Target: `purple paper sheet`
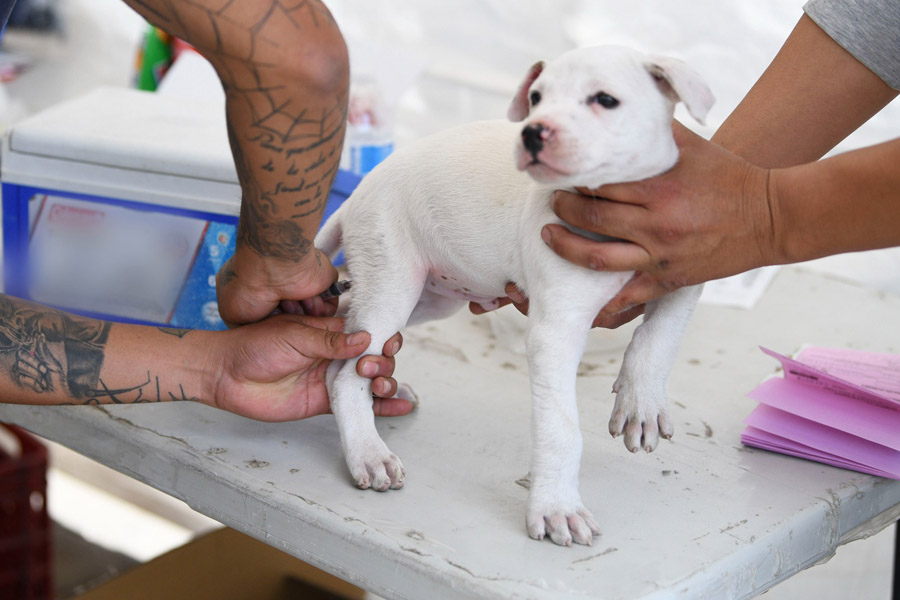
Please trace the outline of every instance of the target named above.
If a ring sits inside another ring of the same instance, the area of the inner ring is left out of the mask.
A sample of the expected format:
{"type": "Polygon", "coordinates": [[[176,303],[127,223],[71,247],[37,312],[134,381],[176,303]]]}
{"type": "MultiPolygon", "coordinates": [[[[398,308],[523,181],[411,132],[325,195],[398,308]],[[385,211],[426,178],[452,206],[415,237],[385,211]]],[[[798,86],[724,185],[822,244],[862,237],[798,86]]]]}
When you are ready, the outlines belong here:
{"type": "Polygon", "coordinates": [[[900,355],[841,349],[837,348],[807,347],[800,351],[796,360],[830,376],[835,379],[842,380],[861,387],[883,399],[893,400],[900,409],[900,355]]]}
{"type": "Polygon", "coordinates": [[[838,351],[831,349],[810,347],[799,353],[797,361],[766,348],[760,347],[763,352],[778,359],[782,364],[786,379],[820,387],[844,396],[878,406],[900,409],[900,358],[889,355],[846,350],[838,351]],[[882,362],[870,364],[863,362],[868,359],[874,361],[884,356],[893,357],[895,365],[882,358],[882,362]],[[811,364],[802,363],[798,359],[808,355],[812,360],[811,364]],[[840,372],[842,378],[828,372],[820,367],[830,367],[830,370],[840,372]],[[895,366],[899,369],[895,372],[890,366],[895,366]]]}
{"type": "Polygon", "coordinates": [[[761,403],[744,422],[756,431],[762,431],[800,447],[812,458],[818,461],[839,466],[852,465],[865,465],[892,478],[900,478],[900,451],[896,450],[795,415],[761,403]]]}
{"type": "Polygon", "coordinates": [[[868,404],[815,387],[791,380],[771,377],[748,394],[752,398],[762,403],[873,442],[900,451],[900,412],[868,404]]]}
{"type": "Polygon", "coordinates": [[[745,421],[747,426],[741,437],[745,444],[839,467],[900,480],[900,356],[830,348],[809,348],[800,353],[796,361],[767,349],[760,348],[766,353],[780,360],[784,368],[784,378],[770,378],[748,394],[761,403],[745,421]]]}
{"type": "Polygon", "coordinates": [[[833,466],[882,477],[893,478],[891,474],[867,466],[867,465],[843,460],[839,457],[811,449],[785,438],[780,437],[752,427],[747,427],[740,437],[743,444],[761,449],[833,466]]]}

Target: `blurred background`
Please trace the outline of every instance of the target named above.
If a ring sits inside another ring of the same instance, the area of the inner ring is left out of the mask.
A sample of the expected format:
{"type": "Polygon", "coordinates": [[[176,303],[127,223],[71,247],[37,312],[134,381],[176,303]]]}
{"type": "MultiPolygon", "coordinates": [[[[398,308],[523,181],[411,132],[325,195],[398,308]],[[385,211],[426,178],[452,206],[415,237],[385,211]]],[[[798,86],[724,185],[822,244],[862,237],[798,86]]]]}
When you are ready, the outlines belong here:
{"type": "MultiPolygon", "coordinates": [[[[669,54],[687,60],[707,79],[718,100],[703,128],[679,109],[678,118],[708,137],[722,122],[769,63],[801,15],[802,0],[642,0],[636,3],[607,0],[458,0],[454,2],[383,0],[327,0],[348,41],[354,81],[376,86],[396,147],[439,129],[477,119],[504,118],[510,97],[526,69],[537,59],[551,58],[572,47],[600,44],[624,44],[650,52],[669,54]]],[[[119,0],[21,0],[0,48],[0,132],[28,115],[101,85],[134,86],[136,57],[147,36],[147,24],[119,0]]],[[[58,597],[65,598],[134,564],[151,558],[219,525],[179,502],[53,445],[48,496],[51,517],[64,527],[57,530],[58,597]]],[[[832,561],[803,573],[770,591],[767,598],[887,598],[890,581],[892,529],[841,549],[832,561]]],[[[831,257],[809,264],[810,268],[900,294],[900,249],[831,257]]],[[[167,93],[216,98],[222,93],[210,69],[194,57],[191,64],[172,71],[167,93]]],[[[840,145],[839,152],[900,136],[900,105],[894,103],[840,145]]]]}

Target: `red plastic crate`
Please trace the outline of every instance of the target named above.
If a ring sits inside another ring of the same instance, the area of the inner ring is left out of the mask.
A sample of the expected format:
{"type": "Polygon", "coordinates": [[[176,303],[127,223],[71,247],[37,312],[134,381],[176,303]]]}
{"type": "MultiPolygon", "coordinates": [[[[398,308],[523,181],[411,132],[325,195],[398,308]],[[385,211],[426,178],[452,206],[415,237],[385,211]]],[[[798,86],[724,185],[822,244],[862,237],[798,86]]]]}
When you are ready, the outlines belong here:
{"type": "Polygon", "coordinates": [[[0,448],[0,599],[32,600],[53,598],[51,554],[51,528],[47,511],[46,490],[47,449],[35,438],[21,429],[13,426],[0,424],[0,427],[11,433],[20,442],[22,454],[13,457],[0,448]]]}

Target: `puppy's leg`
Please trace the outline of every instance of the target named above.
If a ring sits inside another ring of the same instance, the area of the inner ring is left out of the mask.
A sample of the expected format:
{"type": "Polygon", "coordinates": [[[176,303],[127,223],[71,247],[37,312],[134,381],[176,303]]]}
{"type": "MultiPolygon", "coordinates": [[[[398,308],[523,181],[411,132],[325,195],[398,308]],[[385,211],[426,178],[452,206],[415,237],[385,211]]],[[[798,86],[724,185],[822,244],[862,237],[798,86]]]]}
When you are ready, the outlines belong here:
{"type": "Polygon", "coordinates": [[[462,300],[448,297],[424,290],[420,298],[408,320],[408,325],[413,325],[434,320],[443,319],[453,315],[467,303],[462,300]]]}
{"type": "MultiPolygon", "coordinates": [[[[467,303],[461,300],[444,296],[432,292],[424,290],[409,319],[407,325],[414,325],[434,320],[438,320],[450,317],[467,303]]],[[[406,383],[399,383],[396,396],[407,400],[418,405],[418,397],[414,390],[406,383]]]]}
{"type": "Polygon", "coordinates": [[[578,481],[582,442],[578,421],[575,387],[577,370],[592,321],[602,303],[586,302],[579,306],[557,300],[541,298],[542,294],[530,296],[529,321],[527,345],[533,404],[533,440],[530,493],[526,521],[528,533],[533,539],[542,539],[547,534],[555,544],[570,545],[573,540],[577,543],[591,545],[593,536],[600,533],[598,524],[582,503],[578,489],[578,481]]]}
{"type": "Polygon", "coordinates": [[[669,440],[673,433],[673,426],[667,412],[667,380],[679,348],[684,331],[702,290],[702,285],[682,288],[655,301],[648,303],[643,322],[636,330],[625,354],[622,367],[613,388],[616,399],[609,425],[609,432],[614,436],[624,433],[624,443],[632,453],[641,448],[650,453],[656,448],[660,436],[669,440]]]}
{"type": "MultiPolygon", "coordinates": [[[[372,406],[371,382],[357,374],[358,357],[344,361],[334,361],[329,365],[327,380],[332,409],[339,427],[345,458],[353,479],[359,488],[383,491],[402,487],[405,473],[400,459],[390,451],[379,435],[375,427],[372,406]]],[[[417,277],[415,281],[398,282],[381,271],[377,281],[354,275],[353,299],[348,310],[345,330],[350,331],[369,331],[372,342],[364,354],[379,354],[387,340],[404,326],[418,299],[424,277],[417,277]]],[[[411,273],[398,267],[394,273],[411,273]]]]}

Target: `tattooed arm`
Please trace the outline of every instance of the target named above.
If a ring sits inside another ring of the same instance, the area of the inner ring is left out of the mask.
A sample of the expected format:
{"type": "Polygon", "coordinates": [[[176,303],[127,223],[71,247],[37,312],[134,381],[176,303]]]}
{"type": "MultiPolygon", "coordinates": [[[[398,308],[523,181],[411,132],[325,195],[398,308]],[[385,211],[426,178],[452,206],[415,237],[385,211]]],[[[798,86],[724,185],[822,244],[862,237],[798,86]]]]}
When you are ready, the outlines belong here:
{"type": "MultiPolygon", "coordinates": [[[[233,330],[218,332],[180,330],[111,323],[71,315],[0,294],[0,396],[5,402],[35,404],[123,404],[170,401],[197,401],[256,419],[274,421],[301,419],[330,411],[324,377],[328,361],[356,356],[365,350],[370,340],[367,333],[342,334],[340,319],[283,315],[233,330]]],[[[369,357],[379,375],[372,387],[386,397],[374,399],[375,414],[390,416],[406,414],[413,408],[409,402],[391,397],[397,386],[391,378],[393,359],[369,357]]]]}
{"type": "Polygon", "coordinates": [[[236,252],[218,277],[219,309],[224,320],[233,325],[261,320],[284,300],[295,301],[315,297],[337,279],[332,265],[312,245],[339,162],[347,109],[349,69],[345,43],[331,15],[320,0],[124,0],[155,25],[193,44],[215,67],[225,91],[229,137],[243,194],[236,252]]]}

